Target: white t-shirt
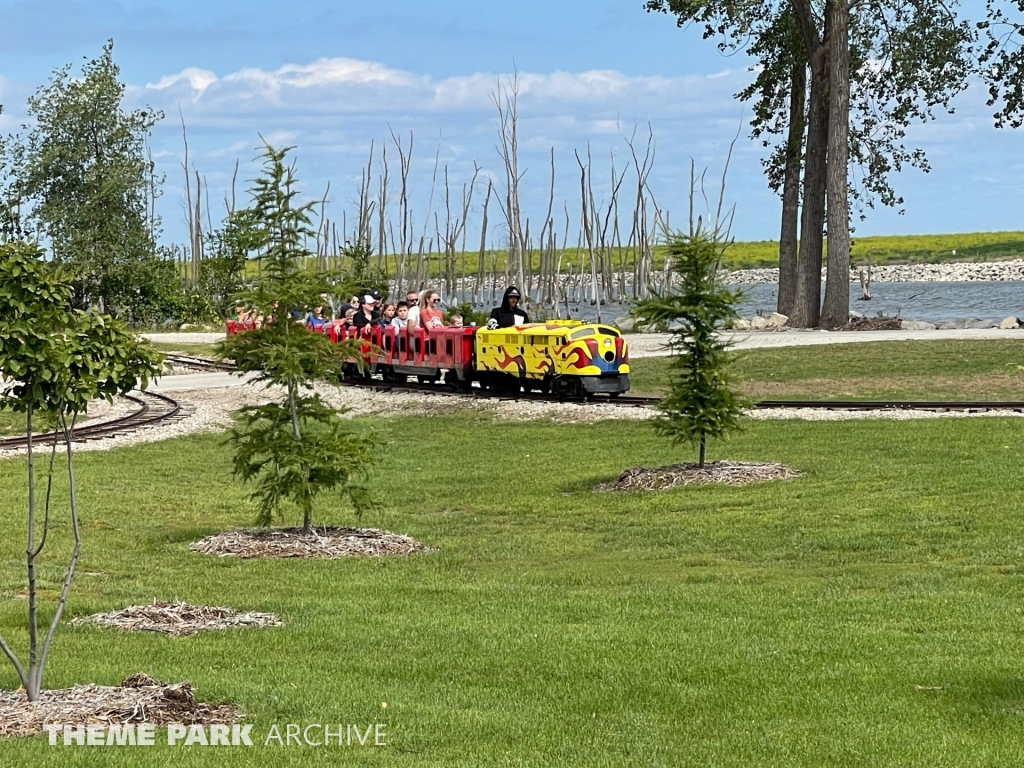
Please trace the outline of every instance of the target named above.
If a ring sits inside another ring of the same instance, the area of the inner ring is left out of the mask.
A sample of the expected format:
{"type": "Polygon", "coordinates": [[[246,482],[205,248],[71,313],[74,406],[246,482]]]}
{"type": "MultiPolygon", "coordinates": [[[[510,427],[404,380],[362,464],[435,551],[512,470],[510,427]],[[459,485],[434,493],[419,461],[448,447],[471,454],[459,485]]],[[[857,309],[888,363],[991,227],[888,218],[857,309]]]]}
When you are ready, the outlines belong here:
{"type": "Polygon", "coordinates": [[[420,308],[418,304],[413,306],[409,307],[407,318],[408,323],[411,325],[419,325],[420,308]]]}

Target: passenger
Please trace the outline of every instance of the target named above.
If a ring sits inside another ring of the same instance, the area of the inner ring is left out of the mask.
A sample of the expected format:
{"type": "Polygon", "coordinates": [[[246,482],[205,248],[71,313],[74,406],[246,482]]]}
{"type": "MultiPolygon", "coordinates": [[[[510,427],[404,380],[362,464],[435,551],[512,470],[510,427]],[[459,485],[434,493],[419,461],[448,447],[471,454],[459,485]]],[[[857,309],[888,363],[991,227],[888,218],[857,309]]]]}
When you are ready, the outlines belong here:
{"type": "Polygon", "coordinates": [[[422,327],[428,330],[435,328],[443,327],[443,313],[440,308],[441,299],[436,290],[428,290],[424,292],[424,306],[420,309],[419,316],[419,322],[422,327]]]}
{"type": "Polygon", "coordinates": [[[357,311],[349,306],[345,311],[343,315],[334,321],[334,324],[340,333],[346,330],[353,325],[353,320],[356,312],[357,311]]]}
{"type": "Polygon", "coordinates": [[[409,326],[417,326],[419,322],[420,307],[419,306],[420,298],[418,293],[414,291],[407,291],[406,302],[408,306],[408,314],[407,318],[409,326]]]}
{"type": "Polygon", "coordinates": [[[355,314],[353,325],[357,328],[361,329],[376,322],[378,316],[375,310],[377,303],[375,298],[368,292],[363,298],[361,310],[355,314]]]}
{"type": "Polygon", "coordinates": [[[401,301],[397,304],[395,317],[391,321],[391,326],[398,328],[406,328],[408,324],[409,304],[405,301],[401,301]]]}
{"type": "MultiPolygon", "coordinates": [[[[358,295],[353,295],[348,302],[348,306],[354,309],[358,312],[360,308],[360,299],[358,295]]],[[[347,310],[347,306],[345,309],[347,310]]]]}
{"type": "Polygon", "coordinates": [[[323,332],[326,325],[326,320],[324,319],[322,306],[316,306],[306,320],[306,325],[309,330],[319,332],[323,332]]]}
{"type": "Polygon", "coordinates": [[[378,322],[383,328],[391,324],[391,321],[396,317],[396,305],[389,301],[382,309],[378,322]]]}
{"type": "Polygon", "coordinates": [[[451,327],[456,328],[460,328],[464,327],[464,319],[461,315],[455,314],[450,317],[450,323],[451,327]]]}
{"type": "Polygon", "coordinates": [[[337,315],[334,297],[326,293],[320,294],[321,304],[324,310],[324,318],[327,322],[331,322],[335,319],[337,315]]]}
{"type": "Polygon", "coordinates": [[[488,328],[503,328],[526,324],[530,322],[528,314],[519,307],[519,302],[521,295],[517,287],[511,285],[504,293],[501,306],[492,309],[488,323],[488,328]]]}

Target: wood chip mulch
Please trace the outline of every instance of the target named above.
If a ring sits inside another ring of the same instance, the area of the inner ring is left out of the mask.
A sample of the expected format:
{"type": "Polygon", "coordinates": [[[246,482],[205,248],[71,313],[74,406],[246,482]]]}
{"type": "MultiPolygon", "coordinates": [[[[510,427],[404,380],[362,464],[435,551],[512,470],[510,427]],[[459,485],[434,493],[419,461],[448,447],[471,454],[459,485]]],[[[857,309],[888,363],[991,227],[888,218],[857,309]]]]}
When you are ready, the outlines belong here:
{"type": "Polygon", "coordinates": [[[13,738],[42,734],[44,724],[98,724],[107,725],[145,722],[159,726],[171,723],[190,724],[231,724],[242,718],[238,709],[228,705],[212,705],[196,701],[191,685],[187,682],[172,684],[156,680],[143,673],[135,673],[117,686],[83,685],[67,689],[42,691],[39,701],[29,703],[23,691],[0,691],[0,737],[13,738]]]}
{"type": "Polygon", "coordinates": [[[208,537],[190,545],[192,551],[221,556],[236,556],[242,558],[335,558],[353,556],[409,555],[420,552],[436,551],[408,536],[378,529],[321,527],[315,529],[312,535],[302,535],[299,528],[273,529],[241,529],[224,532],[208,537]]]}
{"type": "Polygon", "coordinates": [[[596,486],[595,491],[611,491],[662,490],[678,486],[712,484],[739,486],[770,480],[791,479],[800,473],[778,463],[763,463],[716,461],[706,462],[702,469],[695,463],[684,463],[655,468],[639,467],[624,470],[616,481],[596,486]]]}
{"type": "Polygon", "coordinates": [[[130,606],[125,609],[76,618],[71,623],[78,626],[92,624],[114,627],[125,631],[138,632],[157,632],[175,636],[186,636],[209,630],[220,630],[238,627],[266,627],[281,626],[282,622],[273,613],[243,612],[223,607],[191,605],[183,602],[165,602],[155,601],[151,604],[130,606]]]}

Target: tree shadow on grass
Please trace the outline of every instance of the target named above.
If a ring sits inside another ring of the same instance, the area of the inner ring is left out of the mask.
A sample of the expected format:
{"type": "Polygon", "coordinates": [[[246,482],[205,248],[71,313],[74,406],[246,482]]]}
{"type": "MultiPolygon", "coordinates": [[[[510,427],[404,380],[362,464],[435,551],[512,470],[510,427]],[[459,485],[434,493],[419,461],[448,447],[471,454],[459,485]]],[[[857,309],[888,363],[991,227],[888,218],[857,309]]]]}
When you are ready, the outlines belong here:
{"type": "Polygon", "coordinates": [[[1024,677],[1012,672],[1004,674],[996,673],[976,676],[951,685],[917,686],[914,692],[918,695],[933,698],[937,704],[955,710],[957,719],[976,722],[1005,723],[1012,720],[1016,728],[1024,717],[1024,677]]]}

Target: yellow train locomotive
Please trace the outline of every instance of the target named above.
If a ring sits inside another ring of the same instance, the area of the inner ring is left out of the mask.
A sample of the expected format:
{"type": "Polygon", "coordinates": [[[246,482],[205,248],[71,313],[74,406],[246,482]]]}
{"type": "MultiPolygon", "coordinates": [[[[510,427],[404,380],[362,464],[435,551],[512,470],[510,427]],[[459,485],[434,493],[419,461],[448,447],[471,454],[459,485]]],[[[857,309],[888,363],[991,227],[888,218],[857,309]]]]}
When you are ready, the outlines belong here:
{"type": "Polygon", "coordinates": [[[555,321],[490,330],[483,328],[476,331],[474,342],[474,365],[477,377],[484,386],[498,390],[517,391],[519,387],[574,396],[590,396],[601,393],[616,396],[629,390],[629,365],[627,344],[618,330],[606,324],[574,321],[555,321]]]}

